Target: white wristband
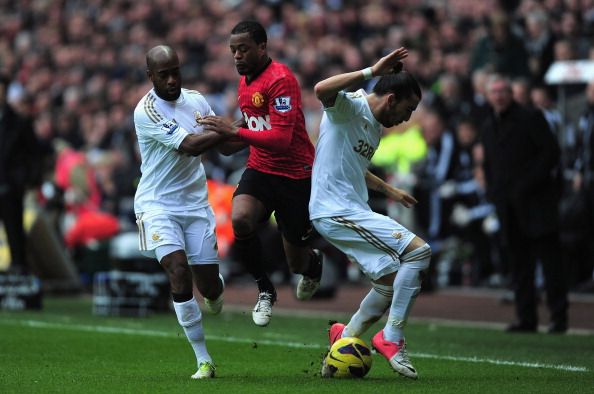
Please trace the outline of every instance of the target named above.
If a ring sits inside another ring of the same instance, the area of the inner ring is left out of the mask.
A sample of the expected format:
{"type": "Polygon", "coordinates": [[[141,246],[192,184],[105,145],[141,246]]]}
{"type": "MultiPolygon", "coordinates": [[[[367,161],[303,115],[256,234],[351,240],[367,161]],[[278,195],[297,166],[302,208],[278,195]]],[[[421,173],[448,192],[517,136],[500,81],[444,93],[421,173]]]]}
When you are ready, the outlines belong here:
{"type": "Polygon", "coordinates": [[[371,67],[367,67],[367,68],[361,70],[361,71],[363,75],[365,80],[368,80],[373,78],[372,72],[372,68],[371,67]]]}

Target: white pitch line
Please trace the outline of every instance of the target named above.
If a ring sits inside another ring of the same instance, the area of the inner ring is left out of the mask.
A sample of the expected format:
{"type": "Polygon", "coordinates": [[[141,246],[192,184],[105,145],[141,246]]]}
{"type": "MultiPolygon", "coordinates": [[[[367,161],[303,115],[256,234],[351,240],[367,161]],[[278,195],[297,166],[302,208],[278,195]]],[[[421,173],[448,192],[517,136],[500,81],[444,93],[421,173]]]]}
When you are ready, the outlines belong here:
{"type": "MultiPolygon", "coordinates": [[[[172,338],[179,338],[183,336],[174,333],[170,333],[161,331],[118,327],[54,323],[35,320],[0,320],[0,324],[9,325],[16,325],[37,328],[61,329],[74,331],[103,333],[172,338]]],[[[458,362],[483,363],[497,365],[531,368],[551,369],[572,372],[589,372],[588,367],[559,364],[546,364],[542,363],[502,360],[476,357],[450,356],[416,352],[410,354],[414,357],[458,362]]],[[[272,340],[254,339],[229,336],[206,335],[207,340],[235,343],[239,343],[278,346],[305,349],[326,349],[327,345],[311,344],[299,342],[291,342],[272,340]]]]}
{"type": "MultiPolygon", "coordinates": [[[[33,320],[1,320],[0,324],[11,325],[17,325],[35,328],[40,328],[61,329],[74,331],[132,335],[171,338],[180,338],[181,334],[152,330],[107,326],[97,326],[74,324],[69,324],[55,323],[33,320]]],[[[289,342],[273,340],[260,339],[256,340],[254,339],[225,336],[210,335],[206,334],[206,339],[234,343],[259,344],[297,348],[302,348],[317,349],[324,348],[324,346],[315,344],[308,344],[300,342],[289,342]]]]}
{"type": "Polygon", "coordinates": [[[512,366],[516,366],[530,368],[540,368],[560,370],[574,372],[588,372],[587,367],[558,364],[560,365],[529,362],[522,362],[502,360],[474,357],[448,356],[430,354],[426,353],[412,353],[415,357],[422,358],[453,361],[461,362],[482,363],[497,365],[512,366]]]}

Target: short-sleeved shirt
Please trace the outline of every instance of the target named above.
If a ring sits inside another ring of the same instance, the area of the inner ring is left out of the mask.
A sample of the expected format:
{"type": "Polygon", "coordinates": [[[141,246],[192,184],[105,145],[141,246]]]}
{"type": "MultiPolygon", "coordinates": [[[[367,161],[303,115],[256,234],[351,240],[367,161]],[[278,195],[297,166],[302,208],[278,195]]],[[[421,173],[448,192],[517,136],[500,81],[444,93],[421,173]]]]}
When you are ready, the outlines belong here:
{"type": "Polygon", "coordinates": [[[374,117],[368,104],[365,91],[361,90],[350,93],[342,91],[338,93],[333,107],[325,108],[320,127],[320,134],[316,147],[315,159],[312,176],[312,188],[309,206],[310,219],[325,217],[332,217],[351,214],[365,210],[371,210],[368,204],[368,192],[365,176],[372,157],[379,144],[382,128],[381,124],[374,117]]]}
{"type": "Polygon", "coordinates": [[[292,134],[289,148],[283,152],[276,152],[251,145],[247,167],[269,174],[284,176],[294,179],[310,178],[314,155],[314,148],[306,131],[299,84],[290,69],[286,66],[273,60],[257,77],[248,83],[245,76],[241,77],[238,88],[238,104],[248,129],[254,131],[260,131],[273,129],[292,134]]]}
{"type": "Polygon", "coordinates": [[[135,213],[140,213],[161,210],[177,212],[202,208],[208,205],[206,181],[205,173],[200,156],[190,156],[177,150],[188,133],[201,133],[203,129],[195,120],[196,111],[202,116],[215,115],[208,103],[200,93],[192,90],[182,89],[180,97],[175,101],[166,101],[158,97],[153,88],[140,101],[134,110],[134,122],[142,161],[141,168],[142,175],[135,196],[134,205],[135,213]]]}

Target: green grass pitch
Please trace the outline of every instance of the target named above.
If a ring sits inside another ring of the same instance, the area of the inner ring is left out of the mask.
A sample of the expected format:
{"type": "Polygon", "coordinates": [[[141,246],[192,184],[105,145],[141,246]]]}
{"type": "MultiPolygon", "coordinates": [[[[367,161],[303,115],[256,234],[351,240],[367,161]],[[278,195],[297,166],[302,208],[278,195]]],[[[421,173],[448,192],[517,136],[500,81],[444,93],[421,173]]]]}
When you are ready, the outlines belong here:
{"type": "MultiPolygon", "coordinates": [[[[217,365],[217,377],[211,380],[193,381],[189,376],[196,371],[194,355],[173,313],[157,314],[145,318],[93,317],[90,298],[46,298],[43,312],[0,312],[0,393],[311,393],[540,393],[594,393],[594,336],[583,335],[509,334],[493,329],[429,322],[412,322],[407,329],[407,340],[412,361],[419,372],[419,380],[415,381],[401,377],[391,371],[387,362],[379,355],[374,355],[373,368],[363,380],[322,379],[319,374],[321,360],[326,348],[326,328],[329,319],[344,320],[348,317],[341,314],[310,315],[276,313],[267,328],[253,326],[249,310],[224,311],[220,316],[205,315],[203,319],[209,351],[217,365]]],[[[362,338],[369,343],[372,334],[381,328],[378,323],[362,338]]]]}

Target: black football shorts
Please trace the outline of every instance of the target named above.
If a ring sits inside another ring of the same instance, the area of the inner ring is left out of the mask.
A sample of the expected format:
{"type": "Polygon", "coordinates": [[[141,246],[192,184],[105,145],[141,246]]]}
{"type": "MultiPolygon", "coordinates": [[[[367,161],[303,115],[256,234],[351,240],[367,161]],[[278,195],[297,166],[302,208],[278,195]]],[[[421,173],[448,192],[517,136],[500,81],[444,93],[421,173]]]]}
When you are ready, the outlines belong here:
{"type": "Polygon", "coordinates": [[[311,188],[311,178],[301,179],[294,179],[282,176],[264,173],[253,169],[248,168],[244,172],[234,193],[234,197],[243,194],[251,195],[263,203],[267,211],[263,221],[269,220],[270,215],[274,212],[278,228],[285,239],[291,243],[299,246],[307,244],[313,230],[309,217],[308,207],[311,188]]]}

